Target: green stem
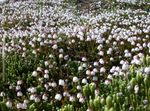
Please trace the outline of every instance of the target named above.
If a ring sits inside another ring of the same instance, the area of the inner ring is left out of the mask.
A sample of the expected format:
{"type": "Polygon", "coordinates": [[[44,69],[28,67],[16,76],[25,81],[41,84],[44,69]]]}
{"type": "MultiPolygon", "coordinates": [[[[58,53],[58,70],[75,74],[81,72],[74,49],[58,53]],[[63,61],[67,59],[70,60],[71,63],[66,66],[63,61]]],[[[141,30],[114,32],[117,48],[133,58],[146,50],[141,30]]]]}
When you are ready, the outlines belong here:
{"type": "Polygon", "coordinates": [[[5,81],[6,80],[5,76],[6,78],[5,69],[5,36],[3,36],[3,40],[2,53],[2,68],[3,66],[2,73],[2,80],[5,81]]]}

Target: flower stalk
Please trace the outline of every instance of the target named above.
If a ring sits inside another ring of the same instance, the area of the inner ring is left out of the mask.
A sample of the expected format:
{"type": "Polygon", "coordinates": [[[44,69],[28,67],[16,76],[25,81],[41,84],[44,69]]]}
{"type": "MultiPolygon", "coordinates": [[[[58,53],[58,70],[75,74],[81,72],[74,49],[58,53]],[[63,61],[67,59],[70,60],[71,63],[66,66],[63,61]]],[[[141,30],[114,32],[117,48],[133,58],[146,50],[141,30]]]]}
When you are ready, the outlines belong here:
{"type": "Polygon", "coordinates": [[[2,41],[3,39],[2,51],[2,80],[5,81],[6,81],[6,77],[5,68],[5,36],[4,35],[2,41]]]}

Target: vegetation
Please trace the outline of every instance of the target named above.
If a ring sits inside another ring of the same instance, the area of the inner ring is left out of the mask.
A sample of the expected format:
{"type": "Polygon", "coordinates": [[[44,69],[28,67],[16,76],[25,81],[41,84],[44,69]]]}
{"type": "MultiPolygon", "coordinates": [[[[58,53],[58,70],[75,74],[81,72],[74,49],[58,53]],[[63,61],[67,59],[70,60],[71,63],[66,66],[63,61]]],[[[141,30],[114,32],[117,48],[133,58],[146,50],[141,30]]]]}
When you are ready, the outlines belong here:
{"type": "Polygon", "coordinates": [[[59,0],[39,1],[29,0],[27,1],[17,2],[0,5],[2,12],[0,15],[0,26],[2,27],[0,30],[0,48],[1,52],[0,57],[0,111],[75,111],[150,111],[150,106],[150,53],[150,22],[149,1],[123,0],[109,0],[97,1],[93,3],[90,2],[87,6],[83,7],[84,3],[79,3],[75,0],[59,0]]]}

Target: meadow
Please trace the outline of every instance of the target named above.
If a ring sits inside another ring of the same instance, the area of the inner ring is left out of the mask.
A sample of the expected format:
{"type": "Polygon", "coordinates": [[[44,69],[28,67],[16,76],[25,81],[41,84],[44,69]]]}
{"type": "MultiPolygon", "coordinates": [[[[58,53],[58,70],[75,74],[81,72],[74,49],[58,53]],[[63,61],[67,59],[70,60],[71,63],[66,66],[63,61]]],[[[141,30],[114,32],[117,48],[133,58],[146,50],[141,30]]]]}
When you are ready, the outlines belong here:
{"type": "Polygon", "coordinates": [[[78,4],[75,0],[26,0],[7,3],[0,3],[0,111],[150,111],[150,0],[109,0],[97,1],[94,3],[90,3],[85,7],[83,2],[78,4]]]}

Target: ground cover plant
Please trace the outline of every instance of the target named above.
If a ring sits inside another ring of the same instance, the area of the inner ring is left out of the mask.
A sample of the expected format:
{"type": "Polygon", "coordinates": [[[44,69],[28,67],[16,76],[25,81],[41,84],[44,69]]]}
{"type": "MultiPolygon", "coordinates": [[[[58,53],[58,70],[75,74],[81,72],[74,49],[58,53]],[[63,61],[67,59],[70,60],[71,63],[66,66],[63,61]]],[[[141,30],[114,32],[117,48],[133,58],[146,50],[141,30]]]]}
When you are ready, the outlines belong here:
{"type": "Polygon", "coordinates": [[[0,65],[0,110],[3,111],[149,111],[150,109],[150,28],[150,4],[149,0],[142,1],[132,0],[108,0],[94,2],[89,9],[86,7],[91,5],[86,5],[82,10],[83,3],[77,5],[77,1],[72,2],[68,0],[51,0],[47,1],[27,0],[25,1],[19,1],[8,3],[3,3],[0,6],[0,65]]]}

